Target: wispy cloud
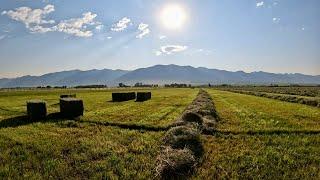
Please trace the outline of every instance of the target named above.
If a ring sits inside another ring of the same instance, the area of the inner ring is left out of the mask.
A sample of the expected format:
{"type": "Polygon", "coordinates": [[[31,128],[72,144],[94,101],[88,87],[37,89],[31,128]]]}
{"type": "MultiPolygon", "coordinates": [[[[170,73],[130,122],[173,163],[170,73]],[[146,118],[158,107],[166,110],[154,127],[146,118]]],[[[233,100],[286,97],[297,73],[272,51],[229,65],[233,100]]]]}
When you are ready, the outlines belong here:
{"type": "Polygon", "coordinates": [[[279,23],[281,19],[279,18],[274,17],[272,20],[274,23],[278,24],[279,23]]]}
{"type": "Polygon", "coordinates": [[[52,24],[56,22],[53,20],[45,20],[45,17],[50,13],[55,11],[54,6],[50,4],[48,5],[47,5],[42,9],[32,9],[29,7],[20,7],[15,9],[15,10],[4,11],[0,14],[2,15],[6,15],[10,18],[17,21],[24,23],[27,29],[28,29],[31,31],[36,31],[38,30],[40,25],[48,24],[52,24]]]}
{"type": "Polygon", "coordinates": [[[128,25],[131,21],[129,18],[125,17],[123,18],[116,23],[112,25],[111,30],[111,31],[115,31],[117,32],[125,30],[128,26],[128,25]]]}
{"type": "Polygon", "coordinates": [[[161,40],[168,38],[164,35],[160,35],[159,38],[161,40]]]}
{"type": "Polygon", "coordinates": [[[0,41],[4,39],[4,37],[5,39],[7,35],[0,35],[0,41]]]}
{"type": "Polygon", "coordinates": [[[95,28],[96,30],[101,31],[104,27],[104,25],[100,24],[101,25],[97,25],[95,28]]]}
{"type": "Polygon", "coordinates": [[[74,18],[60,21],[57,25],[52,25],[50,24],[55,24],[55,20],[45,20],[46,15],[55,11],[54,6],[49,4],[42,9],[32,9],[29,7],[21,7],[14,10],[4,11],[0,14],[6,15],[12,19],[24,23],[27,29],[32,33],[60,32],[80,37],[89,37],[93,35],[92,31],[88,29],[87,25],[93,25],[99,27],[101,23],[93,20],[96,18],[97,14],[90,12],[83,13],[83,17],[79,18],[74,18]],[[48,26],[49,23],[51,26],[48,26]]]}
{"type": "Polygon", "coordinates": [[[156,56],[159,56],[163,54],[169,55],[180,52],[187,50],[188,47],[187,46],[177,45],[168,45],[164,46],[161,46],[160,50],[159,50],[155,52],[156,56]]]}
{"type": "Polygon", "coordinates": [[[264,2],[262,1],[257,3],[256,2],[256,7],[260,7],[264,5],[264,2]]]}
{"type": "Polygon", "coordinates": [[[57,25],[51,28],[54,31],[62,32],[80,37],[89,37],[93,35],[93,34],[91,30],[87,30],[87,26],[85,25],[98,25],[99,27],[100,23],[99,22],[95,22],[94,19],[96,18],[97,14],[94,14],[90,12],[86,12],[88,13],[84,13],[82,18],[73,18],[68,20],[64,20],[62,21],[57,25]]]}
{"type": "Polygon", "coordinates": [[[149,28],[149,25],[148,24],[140,23],[138,27],[138,30],[141,32],[135,37],[141,39],[142,38],[151,32],[149,28]]]}

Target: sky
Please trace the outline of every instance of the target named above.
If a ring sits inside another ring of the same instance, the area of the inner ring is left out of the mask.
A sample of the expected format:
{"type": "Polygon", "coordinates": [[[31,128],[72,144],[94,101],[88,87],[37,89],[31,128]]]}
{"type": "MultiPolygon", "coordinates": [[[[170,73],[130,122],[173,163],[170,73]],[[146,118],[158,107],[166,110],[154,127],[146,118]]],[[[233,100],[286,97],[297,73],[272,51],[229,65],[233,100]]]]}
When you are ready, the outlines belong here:
{"type": "Polygon", "coordinates": [[[10,78],[26,75],[39,75],[51,72],[78,69],[82,70],[97,69],[121,69],[130,70],[162,64],[190,65],[196,67],[203,67],[235,71],[241,70],[246,72],[261,71],[277,73],[301,73],[320,76],[320,0],[314,0],[104,0],[1,0],[0,5],[0,78],[6,77],[10,78]]]}

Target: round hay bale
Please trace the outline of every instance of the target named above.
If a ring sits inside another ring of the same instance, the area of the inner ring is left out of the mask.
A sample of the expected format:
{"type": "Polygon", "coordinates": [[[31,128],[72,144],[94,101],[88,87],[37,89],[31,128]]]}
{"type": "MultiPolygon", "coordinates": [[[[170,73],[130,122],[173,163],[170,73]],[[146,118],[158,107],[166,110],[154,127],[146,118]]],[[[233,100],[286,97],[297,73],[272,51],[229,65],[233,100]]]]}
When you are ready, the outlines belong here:
{"type": "Polygon", "coordinates": [[[200,135],[199,131],[195,128],[191,126],[176,126],[178,127],[174,127],[169,130],[168,130],[163,139],[165,145],[171,146],[172,148],[177,149],[181,149],[188,148],[192,151],[195,156],[199,158],[203,155],[204,149],[202,144],[200,135]]]}
{"type": "Polygon", "coordinates": [[[200,126],[203,122],[203,120],[201,116],[197,113],[188,111],[188,112],[183,113],[182,117],[180,118],[184,121],[189,122],[194,122],[199,124],[200,126]]]}
{"type": "Polygon", "coordinates": [[[157,175],[161,179],[179,179],[184,178],[188,175],[192,173],[197,163],[197,162],[192,153],[189,149],[186,148],[182,149],[173,149],[170,147],[166,147],[160,154],[157,159],[158,163],[158,165],[156,169],[157,175]]]}

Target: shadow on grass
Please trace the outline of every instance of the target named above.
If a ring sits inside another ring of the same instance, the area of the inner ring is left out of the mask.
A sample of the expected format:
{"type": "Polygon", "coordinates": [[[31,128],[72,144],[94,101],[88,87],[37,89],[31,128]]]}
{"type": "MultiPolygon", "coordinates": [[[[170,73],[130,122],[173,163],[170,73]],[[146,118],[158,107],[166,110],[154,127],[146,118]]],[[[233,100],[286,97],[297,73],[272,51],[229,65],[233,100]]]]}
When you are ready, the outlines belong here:
{"type": "Polygon", "coordinates": [[[318,135],[320,134],[320,130],[271,130],[253,131],[221,131],[217,130],[215,131],[211,131],[203,132],[203,134],[208,135],[318,135]]]}
{"type": "Polygon", "coordinates": [[[94,124],[98,125],[107,126],[109,126],[121,128],[125,129],[134,130],[154,131],[156,132],[161,131],[166,131],[171,127],[154,126],[139,124],[129,124],[125,123],[109,122],[104,122],[92,121],[84,120],[80,120],[76,122],[87,123],[94,124]]]}
{"type": "Polygon", "coordinates": [[[28,116],[24,115],[25,116],[19,116],[2,120],[0,120],[0,129],[4,128],[17,127],[27,125],[38,122],[43,123],[49,123],[60,122],[70,120],[75,120],[75,122],[92,124],[104,126],[109,126],[132,130],[156,131],[165,131],[169,129],[169,127],[155,126],[146,125],[140,124],[128,124],[112,122],[101,122],[84,120],[68,119],[62,117],[60,113],[50,113],[45,119],[37,120],[30,120],[28,116]]]}
{"type": "Polygon", "coordinates": [[[28,116],[25,115],[21,116],[14,117],[2,120],[0,120],[0,130],[1,128],[16,127],[31,124],[37,122],[41,122],[45,123],[50,122],[56,122],[64,120],[61,117],[60,113],[51,113],[45,118],[47,119],[35,120],[30,120],[28,116]]]}

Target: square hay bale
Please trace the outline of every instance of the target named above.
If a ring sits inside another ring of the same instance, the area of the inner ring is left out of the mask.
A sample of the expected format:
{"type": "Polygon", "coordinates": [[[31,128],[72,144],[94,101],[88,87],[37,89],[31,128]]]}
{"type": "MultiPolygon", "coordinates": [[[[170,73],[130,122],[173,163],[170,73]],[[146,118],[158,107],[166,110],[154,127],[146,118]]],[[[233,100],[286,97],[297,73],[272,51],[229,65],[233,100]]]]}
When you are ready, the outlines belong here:
{"type": "Polygon", "coordinates": [[[112,93],[112,101],[115,102],[129,101],[130,100],[136,99],[136,93],[134,92],[122,92],[120,93],[112,93]]]}
{"type": "Polygon", "coordinates": [[[63,117],[72,118],[78,117],[83,115],[84,110],[83,101],[79,99],[73,98],[61,98],[60,101],[60,112],[63,117]]]}
{"type": "Polygon", "coordinates": [[[151,99],[151,92],[137,92],[137,97],[136,101],[140,102],[145,101],[151,99]]]}
{"type": "Polygon", "coordinates": [[[76,98],[76,94],[63,94],[59,96],[61,97],[59,98],[76,98]]]}
{"type": "Polygon", "coordinates": [[[29,100],[31,101],[27,101],[27,113],[31,121],[32,120],[38,120],[46,118],[47,112],[46,106],[46,102],[41,100],[29,100]]]}

